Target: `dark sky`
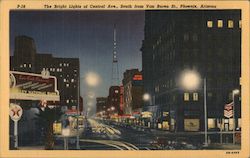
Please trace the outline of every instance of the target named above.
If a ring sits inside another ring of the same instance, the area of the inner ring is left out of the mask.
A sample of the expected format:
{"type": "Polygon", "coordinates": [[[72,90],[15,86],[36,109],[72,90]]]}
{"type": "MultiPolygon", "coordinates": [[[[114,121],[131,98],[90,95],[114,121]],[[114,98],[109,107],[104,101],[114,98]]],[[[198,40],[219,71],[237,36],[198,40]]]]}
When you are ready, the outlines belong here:
{"type": "MultiPolygon", "coordinates": [[[[141,71],[141,54],[140,49],[144,34],[144,11],[12,11],[10,14],[10,41],[11,46],[10,50],[12,55],[14,48],[14,38],[18,35],[26,35],[32,37],[35,41],[38,53],[51,53],[55,57],[72,57],[80,59],[80,71],[82,78],[88,71],[92,71],[98,73],[102,79],[101,85],[91,90],[98,96],[108,96],[108,89],[111,83],[113,40],[113,30],[114,24],[116,24],[117,32],[117,48],[119,64],[120,78],[121,81],[124,70],[132,68],[139,68],[141,71]]],[[[85,93],[86,85],[82,84],[81,93],[85,93]]]]}

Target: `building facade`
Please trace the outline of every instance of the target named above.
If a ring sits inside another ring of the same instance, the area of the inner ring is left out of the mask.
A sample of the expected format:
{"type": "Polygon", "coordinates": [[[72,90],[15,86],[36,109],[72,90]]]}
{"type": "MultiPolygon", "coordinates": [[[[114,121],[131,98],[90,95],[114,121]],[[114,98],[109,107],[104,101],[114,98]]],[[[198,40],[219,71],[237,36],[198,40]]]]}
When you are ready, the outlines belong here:
{"type": "Polygon", "coordinates": [[[137,69],[129,69],[131,70],[126,70],[123,75],[123,79],[122,81],[124,88],[124,113],[127,114],[131,114],[131,115],[136,112],[141,112],[141,110],[143,103],[143,96],[144,92],[143,87],[143,81],[142,72],[141,72],[137,69]]]}
{"type": "Polygon", "coordinates": [[[53,57],[52,54],[38,54],[36,50],[35,42],[32,38],[25,36],[19,36],[15,38],[15,46],[14,55],[10,57],[10,70],[15,71],[28,72],[32,73],[41,74],[42,70],[49,70],[50,74],[57,78],[58,88],[60,95],[60,103],[50,103],[55,104],[62,106],[67,106],[69,109],[73,106],[77,106],[79,100],[78,99],[79,93],[78,89],[79,83],[78,84],[79,76],[79,58],[63,58],[53,57]]]}
{"type": "MultiPolygon", "coordinates": [[[[42,129],[35,119],[37,114],[39,113],[38,106],[43,106],[42,104],[46,103],[47,105],[58,106],[64,106],[70,109],[77,107],[79,101],[80,110],[83,110],[82,105],[81,98],[78,98],[79,94],[78,87],[80,86],[78,81],[79,79],[79,58],[61,58],[53,57],[52,54],[41,54],[37,53],[35,42],[31,37],[23,36],[19,36],[15,38],[15,46],[13,56],[10,56],[10,70],[13,71],[24,72],[36,74],[41,74],[41,71],[48,70],[50,75],[55,76],[57,81],[57,89],[59,92],[60,97],[59,101],[48,101],[47,103],[46,98],[39,100],[10,100],[11,103],[17,103],[24,109],[23,115],[19,123],[20,126],[19,131],[19,145],[37,144],[42,143],[42,129]]],[[[10,135],[13,135],[13,121],[10,120],[10,135]]]]}
{"type": "MultiPolygon", "coordinates": [[[[142,67],[145,92],[151,95],[151,101],[146,104],[146,107],[155,107],[155,115],[153,120],[167,120],[171,131],[204,131],[204,85],[206,85],[208,128],[215,128],[219,127],[221,122],[223,123],[223,130],[232,130],[232,118],[225,118],[223,112],[225,104],[232,102],[232,92],[235,88],[240,90],[241,64],[241,14],[240,10],[215,10],[217,11],[207,10],[204,11],[198,10],[193,11],[189,10],[173,11],[145,11],[145,33],[142,48],[142,67]],[[190,91],[184,90],[180,85],[181,74],[186,71],[194,71],[199,74],[201,82],[200,86],[196,90],[190,91]],[[206,83],[203,82],[206,78],[206,83]]],[[[240,127],[241,109],[239,94],[235,98],[235,108],[236,126],[240,127]]]]}
{"type": "Polygon", "coordinates": [[[107,97],[97,97],[96,100],[96,113],[103,112],[101,111],[106,111],[107,109],[107,97]]]}

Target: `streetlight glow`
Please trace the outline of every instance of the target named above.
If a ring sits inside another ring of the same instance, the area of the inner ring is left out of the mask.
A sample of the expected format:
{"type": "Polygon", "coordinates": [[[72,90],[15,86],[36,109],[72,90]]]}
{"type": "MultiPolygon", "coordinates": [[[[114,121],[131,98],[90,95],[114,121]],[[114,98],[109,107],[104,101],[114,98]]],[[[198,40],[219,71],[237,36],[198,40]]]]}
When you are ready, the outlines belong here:
{"type": "Polygon", "coordinates": [[[146,93],[143,95],[143,100],[145,101],[149,101],[151,97],[150,98],[150,94],[146,93]]]}
{"type": "Polygon", "coordinates": [[[93,72],[88,72],[86,75],[86,81],[87,85],[91,87],[95,87],[98,86],[101,80],[99,75],[97,73],[93,72]]]}
{"type": "Polygon", "coordinates": [[[199,73],[195,72],[197,71],[191,70],[187,70],[185,71],[181,74],[180,81],[181,87],[186,90],[195,90],[199,88],[201,80],[199,73]]]}
{"type": "Polygon", "coordinates": [[[234,89],[233,92],[234,96],[235,94],[239,94],[240,90],[239,92],[239,89],[234,89]]]}

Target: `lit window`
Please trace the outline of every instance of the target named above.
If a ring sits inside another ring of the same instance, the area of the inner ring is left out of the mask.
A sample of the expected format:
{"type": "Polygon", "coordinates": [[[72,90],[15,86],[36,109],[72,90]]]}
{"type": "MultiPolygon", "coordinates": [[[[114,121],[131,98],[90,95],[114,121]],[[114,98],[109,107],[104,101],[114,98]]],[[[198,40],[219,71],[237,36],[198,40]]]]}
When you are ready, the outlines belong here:
{"type": "Polygon", "coordinates": [[[218,28],[222,28],[223,26],[223,20],[218,20],[217,22],[217,26],[218,28]]]}
{"type": "Polygon", "coordinates": [[[198,93],[193,93],[193,99],[194,101],[198,101],[198,93]]]}
{"type": "Polygon", "coordinates": [[[62,66],[62,63],[60,63],[59,66],[62,66]]]}
{"type": "Polygon", "coordinates": [[[189,101],[189,93],[184,93],[184,101],[189,101]]]}
{"type": "Polygon", "coordinates": [[[64,82],[66,82],[66,79],[64,79],[64,82]]]}
{"type": "Polygon", "coordinates": [[[210,91],[208,94],[208,97],[212,97],[213,95],[210,91]]]}
{"type": "Polygon", "coordinates": [[[57,72],[61,71],[59,70],[61,69],[57,68],[57,72]]]}
{"type": "Polygon", "coordinates": [[[115,90],[115,93],[118,93],[118,90],[115,90]]]}
{"type": "Polygon", "coordinates": [[[239,28],[242,28],[242,23],[240,19],[239,22],[239,28]]]}
{"type": "Polygon", "coordinates": [[[23,67],[26,67],[26,64],[23,64],[23,67]]]}
{"type": "Polygon", "coordinates": [[[233,28],[234,26],[233,20],[228,20],[228,28],[233,28]]]}
{"type": "Polygon", "coordinates": [[[74,79],[71,79],[71,82],[74,82],[74,79]]]}
{"type": "Polygon", "coordinates": [[[52,71],[52,68],[50,68],[50,71],[52,71]]]}
{"type": "Polygon", "coordinates": [[[55,72],[55,68],[53,68],[53,72],[55,72]]]}
{"type": "Polygon", "coordinates": [[[20,65],[20,68],[24,67],[22,66],[24,65],[20,65]]]}
{"type": "Polygon", "coordinates": [[[66,66],[66,63],[62,64],[65,66],[66,66]]]}
{"type": "Polygon", "coordinates": [[[29,65],[30,69],[32,66],[30,63],[29,65]]]}
{"type": "Polygon", "coordinates": [[[208,28],[212,28],[213,26],[213,21],[207,21],[207,26],[208,28]]]}
{"type": "Polygon", "coordinates": [[[69,65],[69,63],[67,63],[67,68],[69,65]]]}
{"type": "Polygon", "coordinates": [[[66,103],[69,103],[69,100],[66,100],[66,103]]]}
{"type": "Polygon", "coordinates": [[[69,87],[69,84],[67,82],[66,87],[69,87]]]}

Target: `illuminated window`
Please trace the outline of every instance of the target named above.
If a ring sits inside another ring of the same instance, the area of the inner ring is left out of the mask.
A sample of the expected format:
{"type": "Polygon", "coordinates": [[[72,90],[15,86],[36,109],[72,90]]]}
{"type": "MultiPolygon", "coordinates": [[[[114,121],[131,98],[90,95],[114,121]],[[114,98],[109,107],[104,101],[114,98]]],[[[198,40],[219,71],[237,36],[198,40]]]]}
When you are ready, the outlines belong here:
{"type": "Polygon", "coordinates": [[[74,79],[71,79],[71,82],[74,82],[74,79]]]}
{"type": "Polygon", "coordinates": [[[184,93],[184,101],[189,101],[189,93],[184,93]]]}
{"type": "Polygon", "coordinates": [[[198,93],[193,93],[193,99],[194,101],[198,101],[198,93]]]}
{"type": "Polygon", "coordinates": [[[213,21],[207,21],[207,26],[208,28],[212,28],[213,26],[213,21]]]}
{"type": "Polygon", "coordinates": [[[239,22],[239,28],[242,28],[242,23],[240,19],[239,22]]]}
{"type": "Polygon", "coordinates": [[[62,63],[60,63],[59,66],[62,66],[62,63]]]}
{"type": "Polygon", "coordinates": [[[66,103],[69,103],[69,100],[66,100],[66,103]]]}
{"type": "Polygon", "coordinates": [[[57,72],[61,71],[59,70],[61,69],[57,68],[57,72]]]}
{"type": "Polygon", "coordinates": [[[20,68],[24,67],[22,66],[24,65],[20,65],[20,68]]]}
{"type": "Polygon", "coordinates": [[[208,97],[212,97],[213,95],[210,91],[208,94],[208,97]]]}
{"type": "Polygon", "coordinates": [[[68,80],[64,79],[64,83],[65,82],[68,80]]]}
{"type": "Polygon", "coordinates": [[[26,67],[28,65],[24,64],[23,63],[23,67],[26,67]]]}
{"type": "Polygon", "coordinates": [[[29,65],[30,69],[32,66],[30,63],[29,65]]]}
{"type": "Polygon", "coordinates": [[[69,87],[69,84],[67,82],[66,87],[69,87]]]}
{"type": "Polygon", "coordinates": [[[223,20],[218,20],[217,22],[217,26],[218,28],[222,28],[223,26],[223,20]]]}
{"type": "Polygon", "coordinates": [[[233,20],[228,20],[228,28],[233,28],[234,26],[233,20]]]}

